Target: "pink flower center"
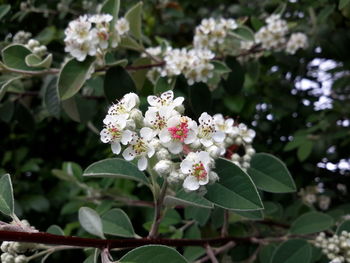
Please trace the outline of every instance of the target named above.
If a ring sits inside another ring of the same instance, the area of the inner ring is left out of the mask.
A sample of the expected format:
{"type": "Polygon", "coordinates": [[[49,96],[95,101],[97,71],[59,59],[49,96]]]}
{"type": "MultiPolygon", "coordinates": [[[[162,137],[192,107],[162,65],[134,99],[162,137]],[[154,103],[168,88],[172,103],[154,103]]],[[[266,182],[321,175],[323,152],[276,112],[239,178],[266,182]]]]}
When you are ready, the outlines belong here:
{"type": "Polygon", "coordinates": [[[206,178],[207,174],[206,169],[205,171],[204,165],[200,162],[201,163],[197,163],[193,165],[193,170],[192,175],[196,177],[199,180],[204,180],[206,178]]]}
{"type": "Polygon", "coordinates": [[[170,133],[173,139],[178,140],[182,142],[187,138],[188,134],[189,131],[187,122],[180,122],[182,123],[178,125],[173,127],[168,128],[168,130],[170,133]]]}
{"type": "Polygon", "coordinates": [[[121,134],[121,131],[119,130],[115,127],[109,127],[108,130],[111,135],[113,139],[117,139],[120,138],[121,134]]]}

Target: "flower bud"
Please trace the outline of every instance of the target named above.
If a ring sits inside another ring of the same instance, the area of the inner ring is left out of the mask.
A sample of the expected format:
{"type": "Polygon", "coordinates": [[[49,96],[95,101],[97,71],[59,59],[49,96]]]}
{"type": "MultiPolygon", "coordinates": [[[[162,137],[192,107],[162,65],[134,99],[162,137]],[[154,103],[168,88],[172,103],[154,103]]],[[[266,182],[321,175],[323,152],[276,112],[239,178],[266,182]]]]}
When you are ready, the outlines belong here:
{"type": "Polygon", "coordinates": [[[156,156],[158,160],[170,159],[171,156],[170,155],[169,151],[167,149],[163,148],[159,149],[156,153],[156,156]]]}
{"type": "Polygon", "coordinates": [[[220,154],[220,148],[215,145],[213,145],[209,147],[206,150],[210,155],[212,158],[217,158],[220,154]]]}
{"type": "Polygon", "coordinates": [[[141,111],[137,109],[132,109],[130,113],[130,118],[134,121],[137,126],[142,126],[143,122],[143,116],[141,111]]]}
{"type": "Polygon", "coordinates": [[[174,163],[172,161],[168,160],[160,160],[154,167],[153,169],[161,176],[165,176],[169,174],[173,169],[173,167],[174,163]]]}
{"type": "Polygon", "coordinates": [[[241,157],[236,153],[235,153],[231,156],[231,160],[235,162],[238,162],[239,161],[241,157]]]}
{"type": "Polygon", "coordinates": [[[28,262],[28,261],[27,257],[23,255],[20,255],[15,258],[15,263],[24,263],[28,262]]]}
{"type": "Polygon", "coordinates": [[[29,49],[33,50],[34,48],[39,46],[40,44],[37,40],[33,39],[30,39],[27,44],[27,45],[29,48],[29,49]]]}
{"type": "Polygon", "coordinates": [[[219,180],[219,177],[217,173],[212,171],[209,173],[209,179],[210,183],[213,183],[219,180]]]}
{"type": "Polygon", "coordinates": [[[235,140],[235,144],[240,145],[241,145],[243,141],[241,137],[237,137],[235,140]]]}
{"type": "Polygon", "coordinates": [[[201,147],[201,144],[199,140],[195,140],[194,142],[190,144],[190,147],[194,149],[199,149],[197,148],[201,147]]]}

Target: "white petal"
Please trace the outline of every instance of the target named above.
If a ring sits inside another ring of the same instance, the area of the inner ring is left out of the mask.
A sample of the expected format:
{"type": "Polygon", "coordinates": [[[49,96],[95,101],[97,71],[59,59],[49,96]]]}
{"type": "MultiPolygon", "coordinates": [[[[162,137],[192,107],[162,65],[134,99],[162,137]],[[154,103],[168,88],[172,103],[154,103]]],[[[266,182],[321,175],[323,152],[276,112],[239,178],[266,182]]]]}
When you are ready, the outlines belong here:
{"type": "Polygon", "coordinates": [[[108,131],[107,129],[103,129],[100,133],[100,138],[103,143],[107,143],[111,141],[112,137],[108,131]]]}
{"type": "Polygon", "coordinates": [[[200,186],[198,180],[193,176],[187,176],[183,183],[183,187],[188,190],[193,191],[197,190],[200,186]]]}
{"type": "Polygon", "coordinates": [[[193,162],[190,161],[185,159],[185,160],[182,161],[180,165],[181,172],[185,174],[188,174],[192,172],[192,170],[193,162]]]}
{"type": "Polygon", "coordinates": [[[121,141],[122,144],[127,145],[132,139],[133,132],[129,130],[125,130],[124,132],[123,130],[121,141]]]}
{"type": "Polygon", "coordinates": [[[207,174],[204,180],[200,180],[198,181],[199,185],[205,185],[209,182],[209,178],[208,174],[207,174]]]}
{"type": "Polygon", "coordinates": [[[148,103],[152,106],[157,106],[158,104],[158,97],[156,96],[148,96],[147,99],[148,103]]]}
{"type": "Polygon", "coordinates": [[[125,149],[122,154],[125,160],[130,161],[134,159],[135,157],[135,153],[133,149],[131,148],[133,147],[129,147],[125,149]]]}
{"type": "Polygon", "coordinates": [[[202,151],[198,153],[199,160],[203,163],[204,166],[207,166],[210,162],[210,156],[208,152],[202,151]]]}
{"type": "Polygon", "coordinates": [[[220,142],[219,143],[224,141],[225,137],[225,133],[221,131],[217,131],[213,134],[213,138],[216,142],[220,142]]]}
{"type": "Polygon", "coordinates": [[[184,99],[184,97],[180,97],[176,98],[173,102],[173,106],[175,107],[179,106],[183,103],[184,99]]]}
{"type": "Polygon", "coordinates": [[[160,97],[164,100],[168,101],[166,102],[172,101],[174,96],[173,91],[169,90],[170,91],[167,91],[163,93],[162,93],[160,97]]]}
{"type": "Polygon", "coordinates": [[[113,142],[111,145],[112,152],[115,154],[119,154],[121,150],[121,146],[119,142],[113,142]]]}
{"type": "Polygon", "coordinates": [[[141,129],[140,132],[141,137],[145,139],[146,141],[150,141],[154,136],[155,135],[154,130],[148,127],[145,127],[141,129]]]}
{"type": "Polygon", "coordinates": [[[200,139],[200,142],[206,147],[208,147],[212,145],[213,143],[213,141],[211,140],[204,139],[200,139]]]}
{"type": "Polygon", "coordinates": [[[183,149],[182,143],[178,141],[171,141],[167,146],[170,152],[174,154],[179,154],[183,149]]]}
{"type": "Polygon", "coordinates": [[[187,135],[187,136],[184,141],[185,144],[189,144],[195,141],[196,139],[196,135],[195,131],[191,130],[190,130],[187,135]]]}
{"type": "Polygon", "coordinates": [[[171,138],[171,136],[168,130],[167,129],[167,128],[163,129],[162,129],[159,134],[159,138],[162,143],[165,143],[170,142],[171,138]]]}
{"type": "Polygon", "coordinates": [[[138,168],[140,171],[144,171],[147,167],[148,163],[147,158],[143,156],[144,157],[141,157],[138,161],[137,166],[138,164],[138,168]]]}
{"type": "Polygon", "coordinates": [[[150,158],[155,154],[155,150],[154,147],[150,146],[149,147],[147,152],[147,156],[150,158]]]}

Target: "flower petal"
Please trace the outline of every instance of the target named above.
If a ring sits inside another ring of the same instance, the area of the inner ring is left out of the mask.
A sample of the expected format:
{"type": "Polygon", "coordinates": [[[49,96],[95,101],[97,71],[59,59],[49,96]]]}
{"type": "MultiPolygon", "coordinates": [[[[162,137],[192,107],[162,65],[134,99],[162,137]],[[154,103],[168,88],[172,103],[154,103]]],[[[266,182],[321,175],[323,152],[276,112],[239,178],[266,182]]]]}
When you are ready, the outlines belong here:
{"type": "Polygon", "coordinates": [[[193,162],[190,161],[185,159],[185,160],[182,161],[180,165],[181,172],[185,174],[188,174],[192,172],[192,170],[193,162]]]}
{"type": "Polygon", "coordinates": [[[119,154],[121,150],[121,146],[119,142],[113,142],[111,145],[112,152],[115,154],[119,154]]]}
{"type": "Polygon", "coordinates": [[[133,149],[131,148],[133,147],[129,147],[125,149],[122,154],[125,160],[130,161],[134,159],[136,154],[135,153],[133,149]]]}
{"type": "Polygon", "coordinates": [[[193,176],[187,176],[183,183],[183,187],[188,190],[190,191],[194,191],[198,189],[200,186],[200,185],[197,179],[193,176]]]}
{"type": "Polygon", "coordinates": [[[137,166],[138,164],[138,168],[140,171],[144,171],[147,167],[148,163],[147,158],[143,156],[144,157],[141,157],[138,161],[137,166]]]}

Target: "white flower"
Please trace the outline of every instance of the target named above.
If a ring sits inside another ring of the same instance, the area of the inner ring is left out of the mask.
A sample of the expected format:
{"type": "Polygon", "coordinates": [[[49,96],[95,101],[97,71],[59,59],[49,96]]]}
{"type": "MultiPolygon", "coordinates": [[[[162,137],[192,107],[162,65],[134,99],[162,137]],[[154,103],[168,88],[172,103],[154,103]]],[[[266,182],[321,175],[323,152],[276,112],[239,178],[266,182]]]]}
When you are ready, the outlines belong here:
{"type": "Polygon", "coordinates": [[[234,120],[231,118],[229,118],[225,119],[222,114],[216,114],[213,116],[215,125],[217,130],[224,132],[224,133],[228,134],[232,133],[233,129],[234,120]]]}
{"type": "Polygon", "coordinates": [[[119,154],[121,150],[121,146],[120,143],[124,144],[125,146],[132,138],[132,132],[129,130],[125,130],[126,125],[127,121],[126,120],[123,116],[119,116],[107,115],[103,122],[104,122],[105,126],[105,127],[100,133],[101,141],[105,143],[111,143],[112,150],[114,154],[119,154]]]}
{"type": "Polygon", "coordinates": [[[109,108],[108,113],[110,115],[124,115],[129,116],[132,110],[139,105],[139,98],[137,94],[133,93],[129,93],[123,96],[123,97],[118,103],[114,104],[109,108]]]}
{"type": "Polygon", "coordinates": [[[170,106],[161,106],[159,109],[155,107],[149,107],[148,111],[146,111],[144,121],[145,125],[155,130],[157,133],[161,131],[166,128],[167,124],[167,122],[171,117],[175,115],[179,115],[180,114],[176,111],[172,109],[174,108],[170,106]]]}
{"type": "Polygon", "coordinates": [[[142,171],[146,169],[148,165],[148,161],[147,158],[151,158],[154,155],[155,151],[154,147],[150,143],[153,139],[155,135],[154,131],[151,128],[145,127],[140,130],[140,136],[134,135],[128,147],[124,150],[123,154],[122,154],[125,159],[125,160],[130,161],[136,158],[138,158],[138,169],[142,171]]]}
{"type": "Polygon", "coordinates": [[[161,130],[159,134],[159,137],[162,144],[169,149],[170,153],[177,154],[183,151],[183,144],[190,144],[196,140],[197,123],[188,117],[184,116],[173,116],[168,120],[166,124],[166,128],[161,130]]]}
{"type": "Polygon", "coordinates": [[[181,162],[180,166],[181,172],[187,176],[183,182],[183,186],[186,190],[191,191],[198,190],[201,185],[206,185],[209,181],[209,175],[211,167],[211,162],[212,164],[211,158],[207,152],[202,151],[200,152],[190,152],[182,162],[181,162]]]}
{"type": "Polygon", "coordinates": [[[199,119],[198,133],[197,136],[202,145],[206,147],[213,145],[213,141],[220,143],[224,141],[225,137],[225,133],[216,129],[215,125],[214,118],[207,113],[205,112],[203,113],[202,113],[199,119]]]}
{"type": "Polygon", "coordinates": [[[78,43],[82,43],[90,40],[90,30],[92,25],[91,24],[88,20],[88,18],[85,14],[84,16],[80,16],[78,19],[74,20],[69,23],[67,28],[65,31],[66,37],[65,42],[66,40],[70,40],[72,39],[78,43]]]}
{"type": "Polygon", "coordinates": [[[307,37],[305,34],[301,33],[293,33],[287,43],[286,48],[286,52],[290,54],[295,54],[295,52],[299,49],[304,49],[306,48],[308,44],[307,37]]]}
{"type": "Polygon", "coordinates": [[[114,17],[108,14],[97,14],[89,17],[89,22],[94,23],[95,23],[98,28],[104,27],[102,28],[108,28],[109,26],[109,22],[112,21],[113,18],[114,17]]]}
{"type": "Polygon", "coordinates": [[[163,93],[158,97],[159,96],[148,96],[147,99],[148,103],[153,107],[160,108],[163,106],[168,106],[171,108],[175,108],[181,105],[182,105],[183,101],[184,101],[184,97],[177,97],[175,100],[174,97],[173,91],[170,90],[163,93]]]}
{"type": "Polygon", "coordinates": [[[116,21],[115,28],[118,34],[121,36],[125,34],[130,30],[130,26],[128,20],[125,19],[125,18],[121,18],[116,21]]]}
{"type": "Polygon", "coordinates": [[[237,126],[235,126],[233,127],[231,135],[235,136],[236,137],[236,141],[234,141],[238,144],[242,144],[240,143],[244,142],[248,144],[252,143],[253,140],[256,134],[257,133],[253,130],[248,128],[245,124],[242,123],[237,126]]]}

